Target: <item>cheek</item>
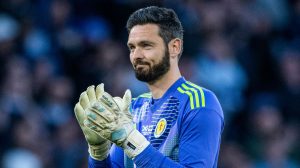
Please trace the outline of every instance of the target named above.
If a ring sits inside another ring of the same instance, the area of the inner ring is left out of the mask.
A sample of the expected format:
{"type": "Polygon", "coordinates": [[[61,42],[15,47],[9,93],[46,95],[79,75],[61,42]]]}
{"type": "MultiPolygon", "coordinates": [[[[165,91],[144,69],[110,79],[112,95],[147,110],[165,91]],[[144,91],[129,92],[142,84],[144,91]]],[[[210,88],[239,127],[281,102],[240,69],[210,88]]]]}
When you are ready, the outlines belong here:
{"type": "Polygon", "coordinates": [[[158,50],[150,50],[145,52],[145,57],[146,61],[148,61],[151,65],[156,64],[161,60],[164,54],[162,51],[158,50]]]}
{"type": "Polygon", "coordinates": [[[130,54],[130,56],[129,56],[131,64],[135,63],[134,62],[133,56],[130,54]]]}

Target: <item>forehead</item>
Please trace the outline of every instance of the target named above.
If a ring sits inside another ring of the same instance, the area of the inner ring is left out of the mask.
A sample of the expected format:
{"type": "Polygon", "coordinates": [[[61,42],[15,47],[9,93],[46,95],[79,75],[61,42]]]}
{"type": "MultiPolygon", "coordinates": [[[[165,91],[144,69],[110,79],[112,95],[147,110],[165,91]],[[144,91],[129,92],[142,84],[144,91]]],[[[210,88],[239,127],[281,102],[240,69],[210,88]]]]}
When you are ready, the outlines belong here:
{"type": "Polygon", "coordinates": [[[128,43],[136,43],[140,41],[149,41],[162,40],[162,39],[159,35],[159,27],[157,25],[153,24],[146,24],[144,25],[137,25],[132,28],[129,34],[128,41],[128,43]]]}

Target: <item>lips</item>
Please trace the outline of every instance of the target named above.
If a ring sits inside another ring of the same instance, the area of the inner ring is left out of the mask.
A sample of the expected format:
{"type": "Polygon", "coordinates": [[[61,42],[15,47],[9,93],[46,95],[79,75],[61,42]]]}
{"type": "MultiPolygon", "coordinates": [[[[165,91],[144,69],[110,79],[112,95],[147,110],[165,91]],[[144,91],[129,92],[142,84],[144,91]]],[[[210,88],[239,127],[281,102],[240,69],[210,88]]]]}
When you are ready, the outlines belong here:
{"type": "Polygon", "coordinates": [[[134,65],[135,69],[143,68],[143,67],[151,65],[149,63],[138,60],[137,60],[134,65]]]}
{"type": "Polygon", "coordinates": [[[139,64],[134,67],[137,69],[142,68],[148,65],[143,64],[139,64]]]}

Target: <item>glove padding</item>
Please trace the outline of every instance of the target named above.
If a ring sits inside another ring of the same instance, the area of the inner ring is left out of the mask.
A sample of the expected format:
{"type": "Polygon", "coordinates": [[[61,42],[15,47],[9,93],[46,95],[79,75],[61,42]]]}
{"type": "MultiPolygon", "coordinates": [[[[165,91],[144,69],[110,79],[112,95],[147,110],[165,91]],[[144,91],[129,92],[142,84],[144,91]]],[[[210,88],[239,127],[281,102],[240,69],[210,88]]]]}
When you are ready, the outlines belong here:
{"type": "MultiPolygon", "coordinates": [[[[88,118],[85,114],[87,109],[91,107],[97,100],[98,96],[95,91],[95,86],[90,86],[80,95],[79,102],[75,105],[74,109],[75,115],[80,126],[84,134],[84,135],[89,147],[89,152],[92,158],[96,159],[97,160],[104,160],[108,156],[111,145],[110,141],[102,137],[84,125],[84,121],[88,118]]],[[[98,85],[98,87],[104,87],[99,85],[98,85]]]]}
{"type": "Polygon", "coordinates": [[[129,108],[131,101],[131,94],[130,89],[126,91],[122,99],[119,97],[112,97],[111,95],[104,91],[104,86],[102,85],[101,87],[97,87],[96,92],[99,97],[97,102],[90,108],[86,112],[87,118],[84,122],[85,126],[86,126],[102,137],[111,141],[117,145],[123,148],[126,154],[131,158],[135,157],[145,149],[149,144],[145,137],[135,129],[134,124],[132,120],[132,116],[129,112],[129,108]]]}

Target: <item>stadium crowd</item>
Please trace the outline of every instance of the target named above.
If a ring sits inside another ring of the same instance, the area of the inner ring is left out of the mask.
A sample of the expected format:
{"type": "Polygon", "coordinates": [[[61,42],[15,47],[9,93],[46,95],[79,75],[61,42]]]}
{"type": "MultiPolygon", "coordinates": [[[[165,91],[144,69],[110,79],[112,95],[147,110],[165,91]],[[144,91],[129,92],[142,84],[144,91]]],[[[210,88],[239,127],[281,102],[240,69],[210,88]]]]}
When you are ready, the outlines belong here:
{"type": "Polygon", "coordinates": [[[185,78],[215,92],[223,107],[226,122],[223,134],[218,168],[295,168],[300,166],[300,29],[300,0],[154,0],[150,1],[128,0],[88,0],[10,0],[0,2],[0,150],[0,168],[80,168],[87,167],[88,153],[86,143],[73,113],[74,104],[78,101],[79,95],[87,86],[103,82],[107,91],[115,96],[121,96],[127,88],[131,89],[135,97],[147,91],[146,86],[135,78],[129,59],[129,53],[126,46],[127,34],[125,27],[128,16],[137,8],[153,5],[169,7],[174,9],[182,22],[184,29],[184,51],[180,61],[181,70],[185,78]]]}

